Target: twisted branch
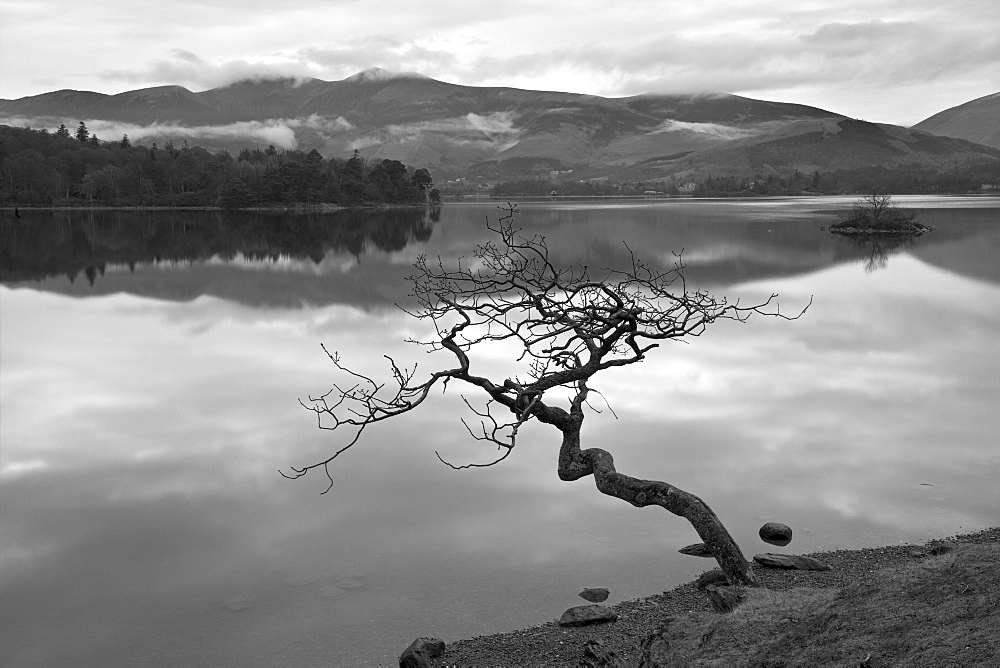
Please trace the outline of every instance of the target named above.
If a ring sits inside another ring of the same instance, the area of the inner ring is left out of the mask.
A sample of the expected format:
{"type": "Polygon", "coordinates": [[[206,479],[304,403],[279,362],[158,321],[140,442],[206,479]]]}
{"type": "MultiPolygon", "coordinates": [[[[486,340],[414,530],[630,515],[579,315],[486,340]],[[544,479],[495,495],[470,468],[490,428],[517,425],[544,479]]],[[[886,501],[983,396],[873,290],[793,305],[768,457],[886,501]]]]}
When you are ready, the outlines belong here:
{"type": "Polygon", "coordinates": [[[475,387],[487,394],[486,408],[478,411],[462,396],[467,407],[479,418],[478,431],[462,420],[473,440],[494,443],[503,454],[490,462],[454,465],[435,453],[444,464],[454,469],[494,466],[508,457],[515,448],[520,427],[532,419],[555,426],[563,434],[557,465],[561,480],[574,480],[593,474],[598,490],[640,507],[654,504],[689,520],[732,581],[750,585],[757,582],[738,546],[717,517],[700,498],[664,482],[637,479],[617,472],[611,454],[601,448],[580,449],[580,436],[589,389],[588,380],[601,371],[640,362],[664,340],[699,336],[718,320],[745,322],[755,314],[794,320],[804,315],[812,300],[794,316],[782,314],[775,295],[749,306],[687,287],[682,256],[677,253],[673,267],[658,269],[639,259],[626,244],[631,260],[628,269],[603,269],[595,279],[587,266],[560,268],[552,262],[544,236],[523,237],[512,222],[517,209],[509,204],[495,224],[487,220],[487,227],[500,238],[478,246],[470,259],[460,258],[451,268],[439,257],[432,261],[420,255],[410,280],[417,307],[405,311],[416,319],[430,322],[434,337],[409,340],[433,352],[450,352],[457,366],[432,372],[423,382],[416,382],[417,366],[401,367],[388,355],[391,381],[380,383],[343,365],[337,355],[324,350],[336,368],[348,376],[350,384],[336,385],[326,393],[301,404],[316,413],[320,428],[347,432],[345,443],[328,458],[303,467],[292,467],[288,478],[298,478],[315,468],[323,468],[332,487],[329,465],[341,454],[356,445],[367,427],[420,407],[439,380],[444,391],[454,379],[475,387]],[[469,351],[508,340],[521,346],[512,375],[498,382],[472,373],[469,351]],[[568,411],[545,401],[548,391],[561,386],[572,392],[568,411]],[[495,407],[513,414],[512,421],[498,421],[493,412],[495,407]]]}

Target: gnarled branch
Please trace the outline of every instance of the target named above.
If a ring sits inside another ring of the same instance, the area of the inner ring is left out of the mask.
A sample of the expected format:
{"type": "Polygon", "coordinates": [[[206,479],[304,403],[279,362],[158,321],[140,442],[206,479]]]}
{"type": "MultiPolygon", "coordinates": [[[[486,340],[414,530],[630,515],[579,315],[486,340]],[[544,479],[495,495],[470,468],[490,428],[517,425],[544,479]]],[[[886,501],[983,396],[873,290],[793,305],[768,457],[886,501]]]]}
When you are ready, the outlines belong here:
{"type": "Polygon", "coordinates": [[[562,480],[575,480],[593,474],[598,490],[637,506],[656,505],[689,520],[732,581],[751,585],[757,582],[744,556],[717,516],[700,498],[664,482],[637,479],[617,472],[611,454],[600,448],[580,449],[580,438],[591,377],[602,371],[640,362],[664,340],[699,336],[717,320],[746,321],[754,315],[798,319],[812,302],[792,316],[781,313],[774,294],[759,303],[746,305],[688,288],[680,253],[672,266],[662,270],[641,260],[629,249],[631,263],[626,269],[606,268],[595,274],[587,266],[560,268],[552,262],[544,236],[524,237],[512,223],[517,209],[509,204],[497,221],[486,226],[500,238],[477,246],[470,259],[460,258],[452,267],[439,258],[418,257],[410,280],[416,307],[404,311],[419,320],[429,322],[434,333],[429,339],[411,341],[431,351],[450,352],[457,366],[432,372],[424,381],[416,381],[417,367],[401,367],[389,357],[391,381],[380,383],[343,365],[335,353],[327,356],[350,381],[302,404],[316,413],[320,428],[347,432],[346,442],[327,459],[282,474],[295,479],[318,467],[325,471],[332,487],[329,465],[338,456],[356,445],[367,426],[420,407],[438,381],[445,390],[452,381],[461,381],[486,393],[486,408],[480,411],[465,403],[479,418],[478,430],[462,420],[473,439],[496,444],[502,455],[486,463],[457,465],[438,458],[453,469],[494,466],[512,453],[521,426],[533,419],[555,426],[562,433],[557,472],[562,480]],[[499,381],[472,373],[471,350],[509,341],[521,346],[510,376],[499,381]],[[560,387],[570,391],[569,411],[546,401],[548,391],[560,387]],[[494,407],[512,413],[511,421],[497,420],[494,407]]]}

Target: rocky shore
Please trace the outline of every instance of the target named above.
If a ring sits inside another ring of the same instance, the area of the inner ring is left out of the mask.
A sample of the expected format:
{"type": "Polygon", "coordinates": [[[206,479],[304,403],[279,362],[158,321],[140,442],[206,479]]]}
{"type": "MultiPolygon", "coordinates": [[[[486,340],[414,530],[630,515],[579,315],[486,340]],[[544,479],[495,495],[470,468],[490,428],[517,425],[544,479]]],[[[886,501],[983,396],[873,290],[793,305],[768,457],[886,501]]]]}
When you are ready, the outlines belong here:
{"type": "MultiPolygon", "coordinates": [[[[589,626],[565,627],[554,621],[536,627],[505,633],[449,642],[443,655],[435,660],[432,665],[458,666],[507,665],[541,666],[614,665],[638,665],[644,641],[657,631],[665,619],[689,617],[694,613],[712,613],[713,608],[705,591],[700,591],[695,582],[690,582],[663,593],[611,606],[617,614],[617,621],[589,626]],[[614,657],[618,663],[601,662],[601,655],[614,657]]],[[[960,553],[965,546],[993,546],[1000,555],[1000,527],[922,545],[903,545],[817,553],[808,555],[830,566],[830,570],[790,570],[754,566],[767,591],[774,592],[803,588],[812,591],[831,590],[829,598],[839,589],[872,581],[881,569],[898,569],[928,562],[935,554],[951,552],[960,553]]],[[[987,614],[992,621],[994,613],[1000,614],[996,601],[988,599],[987,614]]],[[[977,656],[990,655],[991,649],[977,649],[977,656]]],[[[996,587],[997,569],[993,568],[990,575],[996,587]]],[[[786,665],[780,661],[771,665],[786,665]]]]}

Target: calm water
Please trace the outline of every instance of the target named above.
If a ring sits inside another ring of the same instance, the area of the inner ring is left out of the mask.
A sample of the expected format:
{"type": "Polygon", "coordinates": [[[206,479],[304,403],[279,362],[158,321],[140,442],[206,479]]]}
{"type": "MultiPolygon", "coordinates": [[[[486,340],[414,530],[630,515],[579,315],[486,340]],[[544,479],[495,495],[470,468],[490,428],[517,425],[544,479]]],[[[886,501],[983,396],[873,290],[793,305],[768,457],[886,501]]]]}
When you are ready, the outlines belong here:
{"type": "MultiPolygon", "coordinates": [[[[698,538],[684,521],[657,509],[640,510],[597,493],[591,478],[564,484],[556,477],[557,432],[535,425],[503,466],[457,472],[440,465],[433,451],[456,463],[488,460],[495,453],[466,437],[458,391],[374,431],[332,469],[337,485],[324,497],[321,473],[291,483],[277,469],[310,462],[337,445],[336,434],[320,432],[296,399],[328,390],[336,378],[319,342],[373,375],[385,373],[384,353],[428,369],[435,359],[401,341],[423,331],[392,305],[405,298],[409,265],[419,254],[464,255],[485,238],[484,222],[494,205],[450,204],[435,216],[413,211],[316,217],[198,214],[24,214],[18,225],[5,213],[0,236],[0,407],[0,660],[6,665],[251,665],[390,664],[418,634],[451,639],[551,621],[587,586],[609,586],[613,602],[669,589],[710,566],[675,551],[698,538]]],[[[755,534],[762,521],[781,520],[796,529],[790,552],[918,541],[996,525],[1000,514],[1000,355],[1000,204],[997,200],[900,198],[938,230],[899,248],[863,246],[819,231],[849,199],[594,204],[548,203],[521,206],[521,227],[546,235],[558,262],[605,266],[625,260],[624,241],[654,263],[670,263],[682,248],[693,285],[748,299],[777,292],[788,312],[815,300],[802,320],[720,324],[689,344],[666,344],[645,363],[595,379],[613,411],[590,414],[583,437],[612,451],[622,472],[670,481],[707,499],[750,555],[766,548],[755,534]]],[[[501,375],[508,362],[492,355],[478,368],[501,375]]]]}

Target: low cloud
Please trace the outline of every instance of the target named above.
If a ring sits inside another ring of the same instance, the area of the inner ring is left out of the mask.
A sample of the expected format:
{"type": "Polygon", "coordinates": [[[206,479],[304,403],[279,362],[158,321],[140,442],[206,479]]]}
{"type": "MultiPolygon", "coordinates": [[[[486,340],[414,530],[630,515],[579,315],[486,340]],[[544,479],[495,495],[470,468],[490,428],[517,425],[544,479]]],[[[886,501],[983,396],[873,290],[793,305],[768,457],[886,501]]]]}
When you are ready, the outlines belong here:
{"type": "Polygon", "coordinates": [[[710,135],[724,139],[737,139],[755,135],[760,133],[754,130],[711,123],[698,123],[667,120],[648,134],[655,134],[674,131],[686,131],[710,135]]]}
{"type": "Polygon", "coordinates": [[[465,116],[406,124],[387,125],[383,133],[366,135],[353,140],[348,145],[349,150],[360,150],[388,142],[408,143],[423,140],[427,134],[437,134],[450,135],[447,140],[458,146],[476,145],[501,151],[513,146],[519,139],[521,131],[515,124],[515,116],[513,112],[506,111],[485,115],[470,113],[465,116]]]}
{"type": "MultiPolygon", "coordinates": [[[[298,148],[296,130],[307,129],[326,135],[330,135],[355,130],[354,126],[342,117],[330,118],[313,115],[303,119],[273,119],[262,121],[249,121],[220,125],[189,126],[173,123],[158,123],[143,125],[97,119],[83,120],[92,134],[105,141],[115,141],[127,134],[131,142],[148,142],[162,139],[200,141],[225,140],[246,140],[254,143],[271,144],[279,148],[291,150],[298,148]]],[[[0,118],[0,122],[11,126],[45,128],[54,131],[62,121],[50,118],[18,118],[0,118]]]]}
{"type": "Polygon", "coordinates": [[[126,133],[134,141],[151,140],[159,137],[182,138],[197,140],[246,139],[262,143],[273,144],[277,147],[285,149],[298,148],[294,129],[285,120],[260,121],[237,122],[232,124],[213,126],[187,126],[172,124],[155,124],[147,126],[133,126],[103,121],[95,121],[91,127],[94,133],[100,135],[105,133],[104,128],[112,129],[114,138],[126,133]]]}
{"type": "Polygon", "coordinates": [[[281,55],[255,61],[239,59],[216,63],[205,60],[193,52],[181,49],[172,49],[166,58],[155,60],[147,67],[133,70],[114,69],[101,71],[98,76],[102,80],[132,82],[145,84],[151,81],[183,85],[195,89],[209,89],[228,85],[238,81],[289,78],[302,82],[322,73],[300,59],[281,55]]]}

